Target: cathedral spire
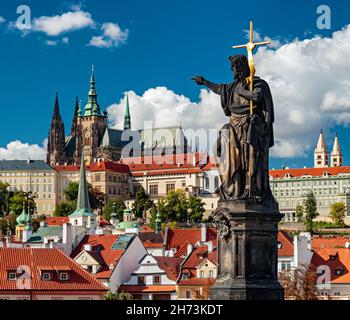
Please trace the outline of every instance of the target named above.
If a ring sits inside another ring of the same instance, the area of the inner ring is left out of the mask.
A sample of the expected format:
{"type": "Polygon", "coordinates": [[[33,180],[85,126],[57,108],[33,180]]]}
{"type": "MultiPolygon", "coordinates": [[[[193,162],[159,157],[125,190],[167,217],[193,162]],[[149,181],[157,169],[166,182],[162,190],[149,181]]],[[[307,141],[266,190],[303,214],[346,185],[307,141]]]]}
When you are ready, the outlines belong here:
{"type": "Polygon", "coordinates": [[[53,119],[59,120],[60,119],[61,119],[59,107],[59,103],[58,92],[56,92],[55,104],[54,108],[54,112],[53,119]]]}
{"type": "Polygon", "coordinates": [[[131,119],[130,112],[129,97],[127,93],[126,102],[126,109],[124,119],[124,130],[132,129],[131,128],[131,119]]]}
{"type": "Polygon", "coordinates": [[[340,145],[339,141],[338,134],[336,134],[332,151],[331,158],[332,167],[335,167],[342,166],[343,162],[343,156],[340,145]]]}
{"type": "Polygon", "coordinates": [[[92,65],[91,75],[90,86],[88,97],[88,102],[85,108],[85,111],[84,116],[102,116],[101,112],[100,107],[97,101],[97,96],[96,90],[95,83],[94,66],[92,65]]]}
{"type": "Polygon", "coordinates": [[[78,95],[76,98],[74,114],[72,122],[71,131],[71,137],[76,137],[77,133],[77,123],[79,114],[79,110],[80,108],[79,104],[78,95]]]}
{"type": "Polygon", "coordinates": [[[63,164],[65,160],[65,133],[64,124],[61,117],[60,113],[59,104],[58,93],[56,92],[54,111],[52,119],[48,136],[47,157],[47,163],[51,165],[54,164],[54,165],[59,164],[63,164]]]}
{"type": "Polygon", "coordinates": [[[315,168],[319,168],[328,167],[329,165],[329,154],[325,141],[323,133],[323,131],[321,130],[316,147],[314,153],[314,166],[315,168]]]}

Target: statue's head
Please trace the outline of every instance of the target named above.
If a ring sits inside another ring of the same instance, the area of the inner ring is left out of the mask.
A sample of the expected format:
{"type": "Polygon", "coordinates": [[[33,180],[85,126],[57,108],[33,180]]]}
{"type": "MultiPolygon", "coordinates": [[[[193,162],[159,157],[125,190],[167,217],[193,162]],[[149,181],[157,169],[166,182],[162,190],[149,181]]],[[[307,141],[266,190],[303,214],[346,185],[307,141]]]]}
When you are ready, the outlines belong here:
{"type": "Polygon", "coordinates": [[[247,57],[244,55],[237,55],[233,56],[230,56],[229,59],[231,63],[231,70],[233,71],[235,79],[240,81],[250,76],[250,71],[247,57]]]}

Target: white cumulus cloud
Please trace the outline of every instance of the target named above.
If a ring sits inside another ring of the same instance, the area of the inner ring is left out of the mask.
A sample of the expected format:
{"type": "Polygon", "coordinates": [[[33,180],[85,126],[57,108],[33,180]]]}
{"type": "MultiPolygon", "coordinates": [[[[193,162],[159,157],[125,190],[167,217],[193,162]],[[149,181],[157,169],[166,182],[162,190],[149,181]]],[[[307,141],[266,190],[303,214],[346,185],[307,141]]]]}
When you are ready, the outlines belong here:
{"type": "Polygon", "coordinates": [[[128,38],[129,33],[129,29],[122,30],[118,24],[109,22],[108,23],[104,23],[101,28],[103,34],[99,36],[95,36],[90,40],[89,45],[92,46],[102,48],[107,48],[116,47],[126,42],[128,38]]]}
{"type": "Polygon", "coordinates": [[[37,18],[33,20],[33,30],[36,31],[42,32],[49,36],[57,36],[63,33],[78,30],[89,27],[94,27],[95,23],[90,13],[82,11],[69,11],[61,15],[49,16],[44,16],[37,18]]]}
{"type": "MultiPolygon", "coordinates": [[[[331,129],[336,125],[350,125],[350,60],[346,58],[350,49],[350,24],[328,37],[315,36],[310,39],[300,40],[296,39],[288,43],[279,43],[269,48],[260,48],[255,55],[257,75],[268,81],[273,95],[275,108],[275,147],[271,150],[272,156],[282,158],[303,157],[307,155],[317,142],[320,129],[331,129]]],[[[133,91],[129,92],[133,128],[142,128],[145,120],[153,121],[155,127],[161,127],[182,124],[184,128],[202,128],[211,129],[220,127],[226,120],[221,109],[219,97],[213,93],[205,90],[200,91],[199,101],[195,102],[164,87],[150,88],[139,97],[133,91]]],[[[113,126],[118,127],[122,126],[125,104],[125,98],[108,109],[113,126]]],[[[267,39],[258,35],[258,39],[267,39]]]]}
{"type": "Polygon", "coordinates": [[[25,160],[29,158],[35,160],[41,160],[45,159],[46,155],[46,148],[47,142],[45,139],[42,146],[35,144],[32,145],[28,143],[23,143],[18,140],[8,143],[6,147],[0,149],[0,159],[11,160],[25,160]]]}

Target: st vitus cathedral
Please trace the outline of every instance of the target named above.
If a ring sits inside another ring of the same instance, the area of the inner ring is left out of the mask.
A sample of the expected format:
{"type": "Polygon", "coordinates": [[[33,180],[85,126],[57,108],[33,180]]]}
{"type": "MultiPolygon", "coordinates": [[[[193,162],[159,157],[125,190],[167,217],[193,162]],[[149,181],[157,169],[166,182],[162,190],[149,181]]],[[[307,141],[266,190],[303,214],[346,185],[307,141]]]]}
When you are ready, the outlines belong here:
{"type": "MultiPolygon", "coordinates": [[[[80,163],[82,154],[84,154],[85,160],[89,163],[98,158],[114,161],[120,160],[123,144],[121,140],[122,130],[109,129],[107,111],[102,112],[99,104],[97,98],[95,83],[94,69],[92,67],[92,72],[88,97],[88,101],[84,111],[83,111],[77,97],[76,102],[74,115],[69,136],[65,136],[65,128],[60,114],[58,97],[57,93],[54,110],[54,114],[52,119],[48,137],[47,156],[47,163],[51,165],[80,163]]],[[[127,101],[126,112],[124,122],[124,129],[130,129],[131,123],[128,101],[127,101]]]]}
{"type": "MultiPolygon", "coordinates": [[[[80,164],[83,153],[86,162],[90,163],[97,159],[103,159],[107,161],[118,161],[121,159],[122,149],[128,142],[122,141],[123,130],[112,129],[108,128],[108,117],[106,109],[102,112],[98,102],[95,84],[94,68],[92,68],[88,101],[83,111],[77,97],[74,115],[69,136],[65,136],[65,128],[60,114],[59,101],[57,93],[54,109],[54,112],[48,136],[47,155],[47,163],[51,165],[80,164]]],[[[188,148],[186,139],[180,125],[179,127],[167,128],[171,134],[171,138],[163,139],[152,138],[152,141],[148,142],[144,137],[149,135],[143,130],[138,130],[138,135],[141,140],[137,142],[141,147],[141,155],[150,150],[155,154],[153,150],[157,149],[157,153],[168,154],[173,154],[177,152],[187,153],[188,148]]],[[[124,130],[131,130],[131,121],[129,104],[129,100],[127,97],[126,109],[124,119],[124,130]]]]}

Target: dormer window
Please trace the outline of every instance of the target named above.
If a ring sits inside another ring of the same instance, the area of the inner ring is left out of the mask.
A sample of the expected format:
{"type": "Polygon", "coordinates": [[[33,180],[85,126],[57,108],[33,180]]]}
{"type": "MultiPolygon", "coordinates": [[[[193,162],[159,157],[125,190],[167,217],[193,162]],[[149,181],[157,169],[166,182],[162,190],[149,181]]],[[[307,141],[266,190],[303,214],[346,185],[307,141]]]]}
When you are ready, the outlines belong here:
{"type": "Polygon", "coordinates": [[[332,261],[336,260],[336,256],[335,255],[331,255],[330,254],[329,259],[332,261]]]}
{"type": "Polygon", "coordinates": [[[339,276],[344,274],[344,269],[341,267],[340,267],[336,269],[334,273],[335,275],[339,276]]]}
{"type": "Polygon", "coordinates": [[[69,276],[68,273],[64,272],[63,272],[59,274],[59,278],[61,281],[65,281],[69,280],[69,276]]]}
{"type": "Polygon", "coordinates": [[[16,272],[9,272],[8,274],[8,278],[10,281],[14,281],[17,280],[17,276],[16,272]]]}
{"type": "Polygon", "coordinates": [[[42,275],[42,280],[46,281],[50,281],[51,279],[51,273],[47,272],[44,272],[42,275]]]}

